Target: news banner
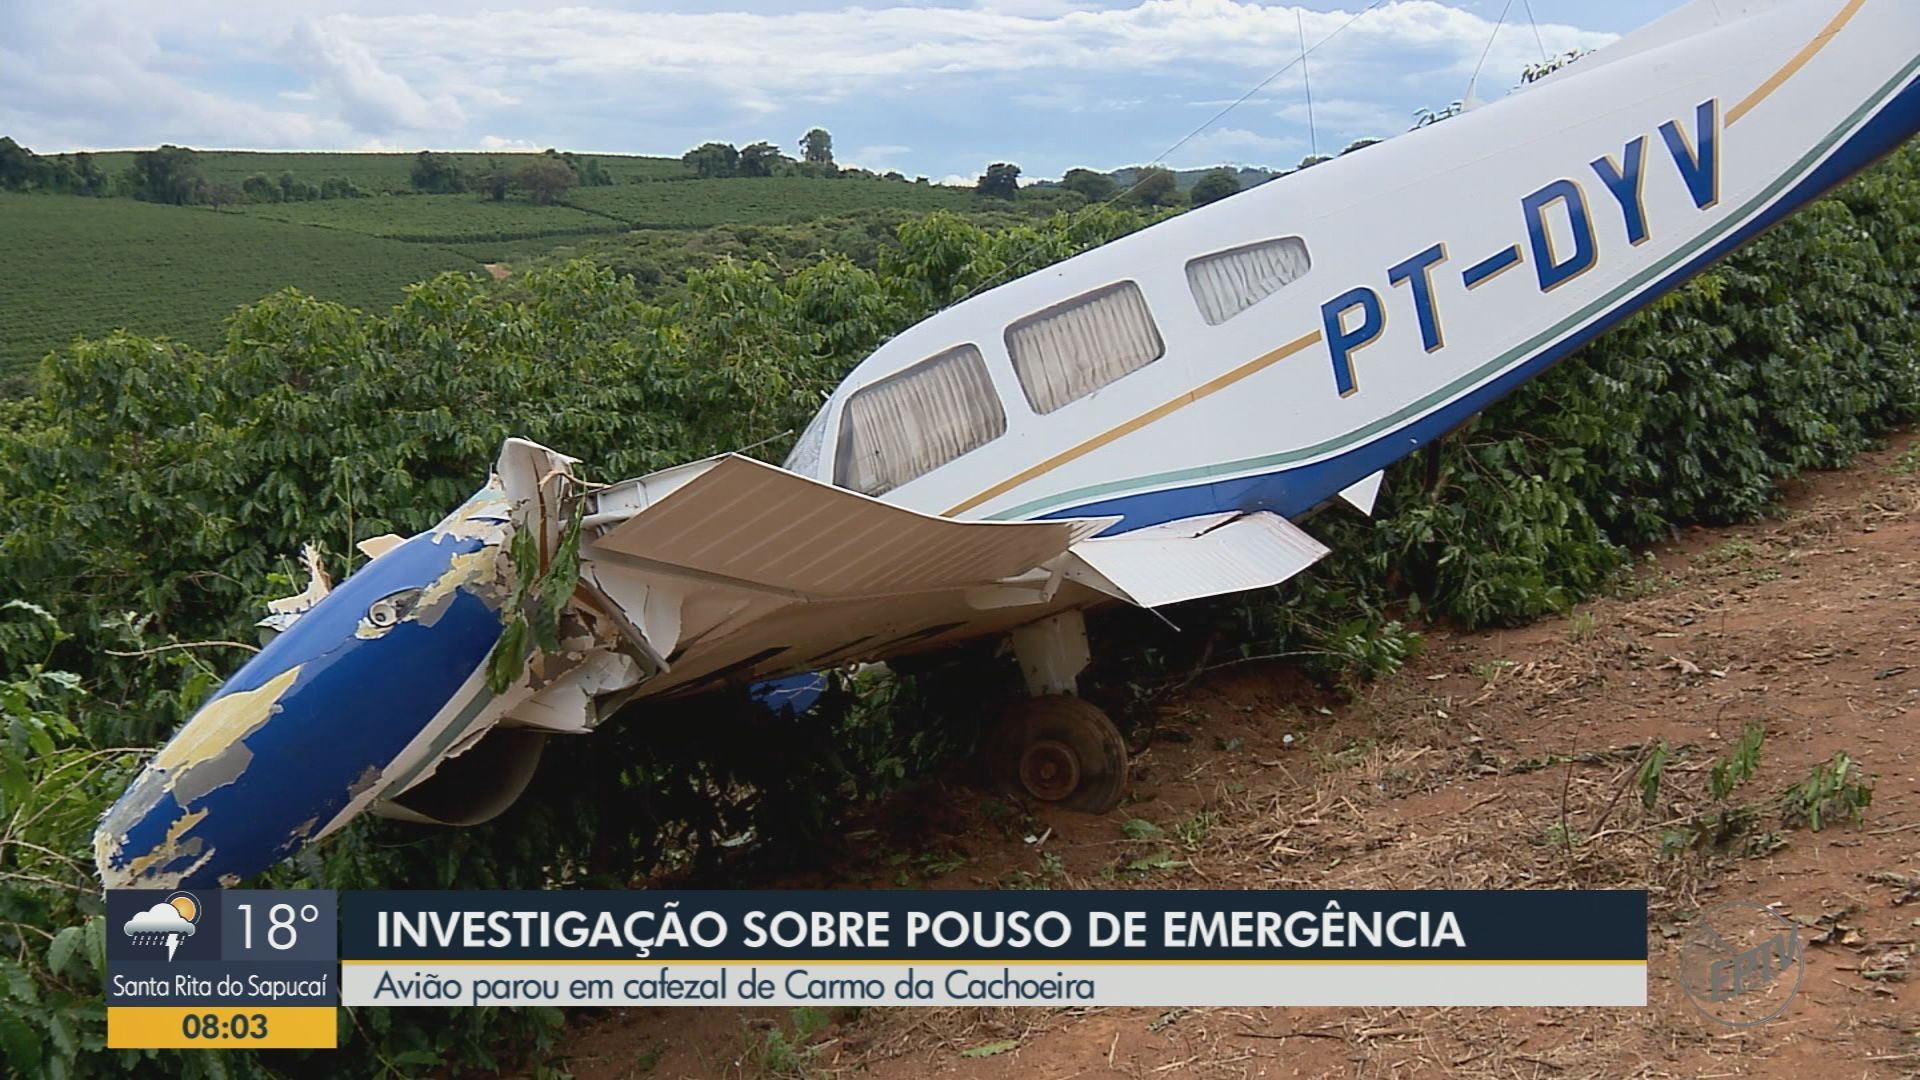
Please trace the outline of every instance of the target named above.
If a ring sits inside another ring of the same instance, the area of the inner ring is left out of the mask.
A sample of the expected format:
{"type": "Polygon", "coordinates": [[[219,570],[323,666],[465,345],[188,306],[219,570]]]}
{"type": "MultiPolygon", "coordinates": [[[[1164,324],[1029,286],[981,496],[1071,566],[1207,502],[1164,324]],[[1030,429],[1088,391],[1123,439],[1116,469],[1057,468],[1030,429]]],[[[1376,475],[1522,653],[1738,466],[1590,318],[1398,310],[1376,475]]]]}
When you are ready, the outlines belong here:
{"type": "Polygon", "coordinates": [[[117,890],[109,893],[108,1032],[110,1047],[335,1047],[340,1006],[1082,1005],[1143,1006],[1641,1006],[1647,1002],[1647,894],[1643,891],[521,891],[117,890]]]}

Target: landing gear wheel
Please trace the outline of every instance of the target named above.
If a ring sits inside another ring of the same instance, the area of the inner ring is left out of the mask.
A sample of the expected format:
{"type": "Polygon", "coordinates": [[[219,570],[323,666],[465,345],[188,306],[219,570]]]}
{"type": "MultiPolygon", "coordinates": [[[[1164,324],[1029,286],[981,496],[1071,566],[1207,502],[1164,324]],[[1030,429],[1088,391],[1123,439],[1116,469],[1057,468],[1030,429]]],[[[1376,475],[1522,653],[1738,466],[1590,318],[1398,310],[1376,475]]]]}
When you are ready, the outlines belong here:
{"type": "Polygon", "coordinates": [[[1118,730],[1102,710],[1077,697],[1057,693],[1029,699],[1011,708],[990,733],[985,754],[989,775],[999,789],[1082,813],[1105,813],[1117,805],[1125,788],[1127,773],[1127,747],[1118,730]]]}

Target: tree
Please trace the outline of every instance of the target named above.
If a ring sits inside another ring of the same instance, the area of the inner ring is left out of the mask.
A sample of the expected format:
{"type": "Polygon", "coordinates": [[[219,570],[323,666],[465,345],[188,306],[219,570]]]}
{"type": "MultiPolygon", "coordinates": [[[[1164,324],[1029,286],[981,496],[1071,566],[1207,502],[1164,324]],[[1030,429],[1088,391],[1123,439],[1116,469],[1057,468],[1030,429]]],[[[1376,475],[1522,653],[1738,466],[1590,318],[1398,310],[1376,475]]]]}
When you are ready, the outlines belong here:
{"type": "Polygon", "coordinates": [[[1302,159],[1299,164],[1298,168],[1302,170],[1324,163],[1332,159],[1329,155],[1311,154],[1302,159]]]}
{"type": "Polygon", "coordinates": [[[283,196],[280,187],[263,173],[255,173],[242,180],[241,191],[248,201],[258,203],[276,203],[282,201],[283,196]]]}
{"type": "Polygon", "coordinates": [[[417,154],[410,175],[413,188],[419,193],[438,194],[458,193],[466,190],[466,179],[455,160],[449,157],[423,150],[417,154]]]}
{"type": "Polygon", "coordinates": [[[830,166],[834,165],[832,146],[832,137],[826,129],[817,127],[810,130],[804,135],[799,144],[803,150],[803,160],[809,164],[830,166]]]}
{"type": "Polygon", "coordinates": [[[532,161],[520,170],[517,177],[517,184],[534,204],[545,205],[551,204],[562,198],[575,184],[575,174],[561,161],[543,156],[532,161]]]}
{"type": "Polygon", "coordinates": [[[192,149],[170,145],[163,145],[155,150],[136,153],[127,174],[128,184],[134,197],[146,201],[182,205],[197,201],[206,188],[198,171],[196,155],[192,149]]]}
{"type": "Polygon", "coordinates": [[[724,178],[739,175],[740,151],[731,144],[718,142],[708,142],[685,153],[681,160],[703,178],[724,178]]]}
{"type": "Polygon", "coordinates": [[[1138,171],[1131,189],[1131,198],[1140,205],[1148,207],[1171,205],[1177,196],[1177,180],[1173,172],[1163,167],[1149,166],[1138,171]]]}
{"type": "Polygon", "coordinates": [[[1007,163],[995,163],[989,165],[985,172],[977,179],[975,191],[981,195],[1009,200],[1016,198],[1018,191],[1018,180],[1021,170],[1017,164],[1007,163]]]}
{"type": "Polygon", "coordinates": [[[1224,167],[1210,171],[1201,176],[1189,193],[1191,205],[1197,208],[1217,201],[1239,192],[1241,188],[1240,182],[1235,172],[1224,167]]]}
{"type": "Polygon", "coordinates": [[[514,184],[514,176],[511,170],[497,159],[489,159],[488,168],[476,178],[476,184],[492,201],[499,202],[504,201],[514,184]]]}
{"type": "Polygon", "coordinates": [[[611,176],[605,169],[597,158],[575,154],[571,152],[561,152],[554,148],[549,148],[542,152],[543,157],[563,164],[573,175],[575,184],[579,186],[606,186],[613,182],[611,176]]]}
{"type": "Polygon", "coordinates": [[[740,150],[739,157],[738,175],[745,177],[766,177],[774,175],[782,163],[791,162],[773,144],[763,141],[748,145],[740,150]]]}
{"type": "Polygon", "coordinates": [[[318,200],[321,196],[320,190],[310,183],[300,180],[289,170],[282,173],[278,181],[283,200],[289,202],[318,200]]]}
{"type": "Polygon", "coordinates": [[[54,157],[41,156],[37,158],[33,186],[46,191],[65,193],[73,191],[76,185],[76,179],[71,161],[65,154],[54,157]]]}
{"type": "Polygon", "coordinates": [[[108,178],[95,162],[91,154],[82,152],[74,155],[76,186],[75,193],[90,196],[105,196],[108,188],[108,178]]]}
{"type": "Polygon", "coordinates": [[[1352,153],[1378,143],[1382,140],[1368,137],[1356,140],[1341,151],[1341,156],[1352,153]]]}
{"type": "Polygon", "coordinates": [[[1079,194],[1090,203],[1102,203],[1112,198],[1119,187],[1110,175],[1084,168],[1075,168],[1067,171],[1063,177],[1060,186],[1065,189],[1079,194]]]}
{"type": "Polygon", "coordinates": [[[0,187],[9,190],[20,190],[26,187],[31,176],[36,158],[32,151],[20,145],[10,137],[0,136],[0,187]]]}
{"type": "MultiPolygon", "coordinates": [[[[567,153],[557,155],[574,174],[577,185],[590,187],[611,185],[613,180],[598,158],[567,153]]],[[[545,153],[551,157],[557,153],[550,149],[545,153]]]]}
{"type": "MultiPolygon", "coordinates": [[[[223,206],[243,201],[243,195],[239,188],[227,182],[213,182],[202,179],[196,179],[187,199],[187,203],[215,206],[223,206]]],[[[301,187],[311,191],[311,186],[302,184],[301,187]]]]}

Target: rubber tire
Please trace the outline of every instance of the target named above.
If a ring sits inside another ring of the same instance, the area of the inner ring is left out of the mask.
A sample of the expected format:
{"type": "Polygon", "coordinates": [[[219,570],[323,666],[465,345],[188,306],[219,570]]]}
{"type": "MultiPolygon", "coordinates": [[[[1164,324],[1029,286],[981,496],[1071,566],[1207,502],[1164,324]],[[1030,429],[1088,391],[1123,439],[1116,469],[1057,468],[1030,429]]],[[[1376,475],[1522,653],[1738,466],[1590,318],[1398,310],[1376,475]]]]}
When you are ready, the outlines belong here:
{"type": "Polygon", "coordinates": [[[1079,812],[1102,815],[1117,806],[1125,790],[1127,777],[1127,747],[1122,735],[1104,711],[1081,698],[1069,695],[1046,695],[1025,700],[1009,709],[995,725],[987,740],[984,754],[989,777],[998,789],[1012,795],[1079,812]],[[1020,761],[1026,748],[1045,739],[1057,741],[1071,749],[1079,766],[1080,780],[1073,792],[1058,800],[1039,799],[1021,781],[1020,761]]]}

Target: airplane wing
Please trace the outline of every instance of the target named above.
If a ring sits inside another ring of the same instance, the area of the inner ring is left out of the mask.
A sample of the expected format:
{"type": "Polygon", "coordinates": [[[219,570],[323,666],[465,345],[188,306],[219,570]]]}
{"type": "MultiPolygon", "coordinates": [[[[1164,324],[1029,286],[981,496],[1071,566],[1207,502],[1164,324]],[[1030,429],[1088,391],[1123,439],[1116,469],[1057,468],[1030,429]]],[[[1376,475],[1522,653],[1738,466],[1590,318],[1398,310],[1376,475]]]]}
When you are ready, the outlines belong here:
{"type": "Polygon", "coordinates": [[[591,496],[583,526],[581,585],[585,598],[661,670],[638,691],[645,695],[703,687],[720,678],[744,681],[874,659],[995,631],[1043,616],[1064,582],[1065,557],[1072,547],[1112,524],[1111,518],[1017,522],[960,521],[910,510],[739,455],[723,455],[601,489],[591,496]]]}
{"type": "Polygon", "coordinates": [[[642,696],[699,689],[721,679],[748,681],[892,656],[1002,632],[1061,611],[1113,599],[1149,607],[1276,584],[1311,566],[1328,550],[1278,514],[1233,512],[1186,519],[1109,538],[1095,538],[1114,520],[962,521],[914,511],[738,455],[724,455],[604,488],[593,494],[584,523],[581,581],[586,597],[661,669],[638,690],[642,696]]]}
{"type": "Polygon", "coordinates": [[[1142,607],[1154,608],[1177,602],[1274,585],[1300,573],[1326,555],[1329,549],[1280,515],[1264,512],[1242,513],[1233,512],[1189,518],[1104,539],[1092,539],[1074,546],[1069,576],[1142,607]]]}
{"type": "MultiPolygon", "coordinates": [[[[789,594],[795,599],[841,599],[982,585],[1017,576],[1063,553],[1070,545],[1107,527],[1112,519],[1023,522],[965,522],[919,513],[739,455],[727,455],[696,464],[706,466],[690,477],[674,476],[648,491],[647,478],[632,482],[645,502],[634,515],[593,538],[597,555],[706,582],[789,594]]],[[[602,493],[601,515],[622,497],[602,493]]]]}

